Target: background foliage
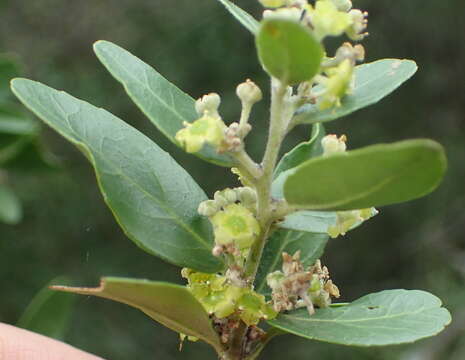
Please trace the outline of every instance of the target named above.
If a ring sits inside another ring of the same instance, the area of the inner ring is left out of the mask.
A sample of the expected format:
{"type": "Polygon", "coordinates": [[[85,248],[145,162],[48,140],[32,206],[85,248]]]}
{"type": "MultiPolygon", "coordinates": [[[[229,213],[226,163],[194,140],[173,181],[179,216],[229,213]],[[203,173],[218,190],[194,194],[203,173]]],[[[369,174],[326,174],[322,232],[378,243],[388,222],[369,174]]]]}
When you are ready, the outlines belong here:
{"type": "MultiPolygon", "coordinates": [[[[419,72],[402,88],[379,104],[327,125],[328,131],[348,134],[350,148],[414,137],[430,137],[444,144],[448,153],[450,169],[443,185],[432,195],[410,203],[382,208],[380,215],[345,237],[331,241],[323,261],[329,265],[336,283],[341,285],[344,300],[350,301],[367,293],[389,288],[416,288],[431,291],[444,300],[454,319],[452,325],[438,337],[417,344],[383,349],[354,349],[286,337],[276,339],[262,357],[269,359],[278,358],[283,347],[291,360],[319,356],[323,359],[462,359],[465,355],[465,341],[461,335],[465,327],[465,243],[463,234],[465,223],[463,180],[465,176],[465,78],[463,37],[465,2],[458,0],[439,2],[433,0],[379,1],[357,0],[354,4],[370,12],[370,36],[364,43],[368,51],[367,62],[385,57],[410,58],[419,62],[419,72]]],[[[152,65],[167,78],[194,97],[216,90],[223,96],[222,112],[227,122],[238,118],[239,102],[234,95],[235,86],[246,78],[251,78],[267,90],[266,76],[257,62],[252,37],[214,0],[189,1],[147,0],[84,0],[80,1],[40,0],[5,0],[1,3],[0,52],[14,53],[23,63],[24,75],[46,83],[109,110],[147,134],[179,161],[209,193],[235,183],[232,175],[181,151],[161,136],[129,100],[120,86],[103,68],[92,52],[92,42],[101,39],[109,40],[126,48],[152,65]]],[[[141,251],[125,238],[101,199],[91,168],[81,154],[51,131],[45,128],[43,140],[63,164],[60,171],[13,175],[10,181],[23,202],[25,220],[17,227],[0,225],[0,280],[3,295],[0,299],[0,321],[15,323],[33,295],[58,274],[73,278],[76,285],[96,284],[100,275],[128,276],[182,282],[178,270],[141,251]]],[[[176,334],[154,323],[136,310],[105,300],[79,297],[67,342],[110,359],[176,359],[213,357],[213,353],[204,345],[188,343],[180,354],[176,334]]],[[[257,160],[263,148],[266,134],[259,129],[266,119],[267,102],[263,101],[254,113],[255,129],[248,139],[250,151],[257,160]]],[[[309,137],[310,128],[302,126],[295,129],[286,148],[309,137]]],[[[256,15],[260,8],[255,1],[237,0],[239,5],[256,15]]]]}

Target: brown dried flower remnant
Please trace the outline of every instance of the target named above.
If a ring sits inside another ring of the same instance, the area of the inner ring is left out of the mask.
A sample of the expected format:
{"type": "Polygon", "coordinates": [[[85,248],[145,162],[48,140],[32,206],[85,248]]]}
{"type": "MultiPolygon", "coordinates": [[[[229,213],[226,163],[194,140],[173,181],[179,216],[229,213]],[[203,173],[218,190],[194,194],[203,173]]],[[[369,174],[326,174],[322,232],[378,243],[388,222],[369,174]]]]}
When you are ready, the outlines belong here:
{"type": "Polygon", "coordinates": [[[330,279],[329,272],[326,266],[322,267],[320,259],[306,270],[300,259],[301,253],[302,252],[298,251],[292,256],[284,252],[282,255],[283,261],[282,271],[276,271],[267,275],[267,282],[272,290],[272,297],[274,310],[278,312],[284,311],[288,311],[302,307],[307,307],[309,314],[313,316],[315,306],[322,308],[328,307],[331,303],[331,297],[339,298],[340,294],[338,287],[330,279]]]}

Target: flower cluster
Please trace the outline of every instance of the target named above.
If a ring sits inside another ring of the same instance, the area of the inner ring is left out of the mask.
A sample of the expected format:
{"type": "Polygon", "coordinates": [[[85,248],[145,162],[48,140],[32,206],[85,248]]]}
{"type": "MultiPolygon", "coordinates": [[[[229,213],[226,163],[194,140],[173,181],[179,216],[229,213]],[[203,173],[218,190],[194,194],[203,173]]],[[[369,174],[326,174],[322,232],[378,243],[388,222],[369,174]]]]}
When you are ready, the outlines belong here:
{"type": "Polygon", "coordinates": [[[277,316],[271,305],[267,303],[264,296],[246,287],[242,287],[232,284],[226,276],[215,274],[208,274],[197,272],[186,268],[182,270],[182,276],[188,280],[188,288],[203,306],[208,313],[215,316],[216,318],[221,319],[234,315],[248,325],[256,325],[262,319],[272,319],[277,316]]]}
{"type": "Polygon", "coordinates": [[[211,93],[198,99],[195,104],[195,108],[200,118],[191,123],[184,122],[184,128],[180,130],[176,133],[175,138],[184,148],[188,153],[194,153],[198,152],[206,145],[210,145],[219,153],[230,152],[235,153],[243,148],[243,140],[251,130],[251,126],[248,123],[250,112],[254,104],[262,99],[262,93],[259,87],[249,79],[243,83],[239,84],[236,90],[237,95],[241,101],[243,111],[239,122],[234,122],[226,126],[219,113],[219,107],[221,103],[221,99],[219,95],[215,93],[211,93]]]}
{"type": "Polygon", "coordinates": [[[278,271],[268,274],[267,279],[267,284],[272,290],[272,297],[274,310],[278,312],[283,311],[287,311],[303,307],[307,307],[309,314],[313,315],[315,306],[322,308],[328,307],[331,303],[331,297],[339,298],[340,294],[338,288],[330,279],[327,267],[322,267],[320,260],[306,270],[300,259],[300,250],[292,256],[286,253],[282,253],[283,259],[282,271],[278,271]]]}
{"type": "MultiPolygon", "coordinates": [[[[359,41],[368,35],[365,31],[367,27],[367,13],[353,8],[351,0],[316,0],[313,5],[306,0],[259,0],[267,9],[263,15],[265,19],[276,18],[298,22],[305,26],[321,43],[326,37],[346,35],[352,41],[359,41]]],[[[321,65],[321,72],[310,81],[302,83],[300,87],[301,98],[313,103],[317,103],[320,110],[324,110],[341,105],[341,98],[351,93],[353,87],[354,69],[357,61],[364,61],[365,51],[362,45],[353,46],[346,41],[336,52],[334,57],[326,58],[321,65]]]]}

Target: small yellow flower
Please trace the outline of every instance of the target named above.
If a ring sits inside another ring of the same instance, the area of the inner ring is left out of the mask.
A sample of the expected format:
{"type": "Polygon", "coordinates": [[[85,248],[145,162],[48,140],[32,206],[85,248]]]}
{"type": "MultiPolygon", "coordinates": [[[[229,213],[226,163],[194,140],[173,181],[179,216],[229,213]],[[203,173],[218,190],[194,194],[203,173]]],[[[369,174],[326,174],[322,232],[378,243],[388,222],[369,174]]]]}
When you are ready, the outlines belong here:
{"type": "Polygon", "coordinates": [[[328,109],[334,106],[339,107],[341,104],[341,98],[350,92],[353,78],[353,65],[349,59],[346,59],[337,66],[326,70],[327,78],[322,82],[325,87],[325,90],[318,102],[320,110],[328,109]]]}
{"type": "Polygon", "coordinates": [[[308,6],[309,13],[316,38],[322,39],[327,36],[338,36],[342,34],[352,25],[353,21],[351,17],[347,12],[339,11],[337,6],[330,0],[320,0],[315,3],[315,8],[308,6]]]}
{"type": "Polygon", "coordinates": [[[220,146],[224,138],[224,131],[226,127],[220,118],[211,116],[207,113],[203,116],[192,123],[186,123],[184,128],[177,132],[175,138],[185,149],[189,153],[194,153],[201,150],[205,143],[207,143],[217,148],[220,146]]]}
{"type": "Polygon", "coordinates": [[[337,212],[337,218],[336,223],[328,228],[328,233],[331,238],[335,238],[340,235],[344,235],[351,229],[365,221],[378,214],[378,211],[374,208],[367,208],[367,209],[344,211],[337,212]]]}
{"type": "Polygon", "coordinates": [[[275,8],[283,6],[286,4],[286,0],[259,0],[261,4],[265,7],[271,8],[275,8]]]}
{"type": "Polygon", "coordinates": [[[254,242],[260,231],[260,227],[256,219],[251,211],[245,207],[239,204],[229,204],[211,218],[212,223],[214,227],[215,238],[215,242],[220,245],[225,245],[234,244],[238,249],[242,250],[250,247],[254,242]]]}

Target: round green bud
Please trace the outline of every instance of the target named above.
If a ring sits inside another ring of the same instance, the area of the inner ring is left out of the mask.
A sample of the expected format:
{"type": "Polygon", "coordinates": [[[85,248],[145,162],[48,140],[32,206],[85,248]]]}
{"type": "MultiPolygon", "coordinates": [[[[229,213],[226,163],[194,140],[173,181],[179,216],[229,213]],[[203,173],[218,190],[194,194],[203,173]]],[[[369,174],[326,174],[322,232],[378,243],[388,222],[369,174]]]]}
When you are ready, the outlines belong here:
{"type": "Polygon", "coordinates": [[[247,103],[250,105],[256,104],[254,103],[261,101],[263,97],[262,92],[258,86],[253,82],[249,79],[247,79],[246,82],[239,84],[236,89],[236,93],[242,103],[247,103]]]}
{"type": "Polygon", "coordinates": [[[216,93],[211,93],[206,95],[205,95],[197,100],[195,104],[195,108],[197,112],[199,115],[203,115],[207,112],[211,114],[217,114],[218,110],[219,107],[221,103],[221,99],[219,95],[216,93]]]}
{"type": "Polygon", "coordinates": [[[199,204],[198,211],[199,214],[203,216],[210,217],[217,213],[220,209],[216,202],[212,200],[208,200],[199,204]]]}
{"type": "Polygon", "coordinates": [[[257,195],[255,190],[250,187],[237,188],[239,200],[240,201],[246,205],[250,205],[255,203],[257,200],[257,195]]]}
{"type": "Polygon", "coordinates": [[[340,136],[339,138],[335,135],[331,134],[326,136],[321,140],[322,148],[323,146],[324,155],[331,155],[337,153],[341,153],[346,151],[346,141],[347,139],[345,135],[340,136]]]}

